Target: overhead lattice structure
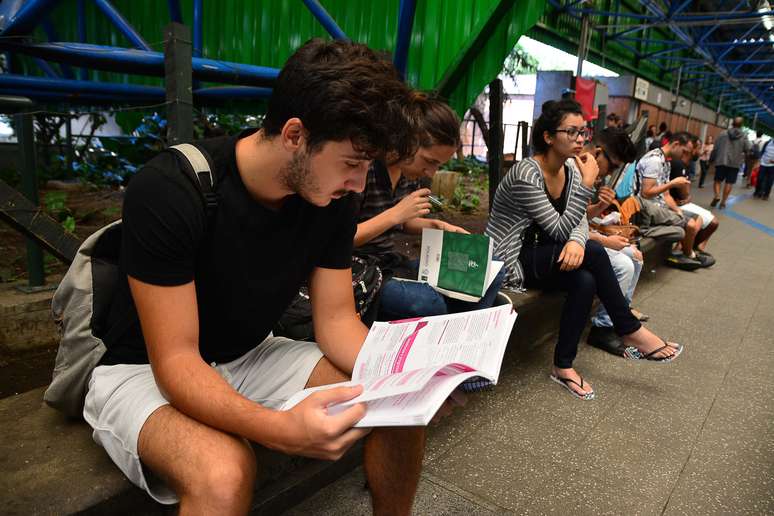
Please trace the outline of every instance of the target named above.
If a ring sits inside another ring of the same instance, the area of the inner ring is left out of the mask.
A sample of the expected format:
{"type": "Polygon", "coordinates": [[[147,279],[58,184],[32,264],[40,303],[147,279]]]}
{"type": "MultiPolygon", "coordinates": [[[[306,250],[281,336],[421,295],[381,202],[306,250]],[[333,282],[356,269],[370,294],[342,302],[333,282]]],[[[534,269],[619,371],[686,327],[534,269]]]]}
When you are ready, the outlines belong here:
{"type": "Polygon", "coordinates": [[[623,0],[595,0],[590,2],[573,0],[549,0],[549,6],[529,35],[573,53],[577,52],[584,15],[590,22],[588,59],[623,74],[637,75],[730,116],[743,115],[749,125],[765,126],[770,132],[774,131],[774,13],[770,0],[659,0],[645,0],[638,2],[623,0]]]}
{"type": "Polygon", "coordinates": [[[313,37],[350,39],[390,53],[410,84],[422,89],[438,89],[461,114],[501,69],[504,60],[520,36],[529,29],[543,12],[545,0],[317,0],[167,0],[3,0],[0,4],[0,51],[5,51],[11,66],[0,77],[0,94],[27,95],[40,102],[62,102],[74,104],[113,104],[164,101],[164,91],[159,76],[165,75],[162,50],[163,28],[172,21],[184,23],[192,29],[193,59],[194,101],[198,106],[224,99],[256,100],[268,96],[275,75],[289,55],[305,41],[313,37]]]}

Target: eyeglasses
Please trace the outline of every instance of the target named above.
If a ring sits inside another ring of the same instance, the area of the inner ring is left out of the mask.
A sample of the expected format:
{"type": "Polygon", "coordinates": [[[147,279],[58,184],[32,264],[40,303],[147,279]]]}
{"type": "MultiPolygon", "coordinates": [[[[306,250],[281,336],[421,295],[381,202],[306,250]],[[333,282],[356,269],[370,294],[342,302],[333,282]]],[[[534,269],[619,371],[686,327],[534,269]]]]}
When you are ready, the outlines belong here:
{"type": "Polygon", "coordinates": [[[555,132],[559,133],[560,132],[566,133],[570,140],[576,140],[580,134],[584,140],[588,139],[590,133],[588,128],[583,128],[579,129],[575,127],[571,127],[566,129],[557,129],[555,132]]]}

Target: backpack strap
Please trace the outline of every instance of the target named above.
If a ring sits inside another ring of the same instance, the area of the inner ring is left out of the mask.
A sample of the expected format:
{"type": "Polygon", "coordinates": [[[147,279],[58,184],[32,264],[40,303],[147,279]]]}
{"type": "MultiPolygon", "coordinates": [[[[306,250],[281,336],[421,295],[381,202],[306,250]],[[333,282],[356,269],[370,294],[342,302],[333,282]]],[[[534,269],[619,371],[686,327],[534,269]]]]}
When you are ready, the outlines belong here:
{"type": "Polygon", "coordinates": [[[211,169],[210,160],[205,150],[193,144],[183,143],[168,148],[177,155],[182,166],[183,170],[192,181],[201,195],[207,215],[208,222],[212,220],[218,205],[217,193],[215,189],[216,185],[215,177],[211,169]]]}

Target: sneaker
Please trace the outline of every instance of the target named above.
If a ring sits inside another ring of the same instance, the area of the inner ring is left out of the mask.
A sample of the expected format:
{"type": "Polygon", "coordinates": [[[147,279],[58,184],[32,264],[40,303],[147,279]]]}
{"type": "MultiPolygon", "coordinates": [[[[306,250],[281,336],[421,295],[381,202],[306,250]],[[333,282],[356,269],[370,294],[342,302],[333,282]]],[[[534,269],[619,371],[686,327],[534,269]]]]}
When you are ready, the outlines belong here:
{"type": "Polygon", "coordinates": [[[718,198],[713,198],[713,199],[710,204],[710,207],[713,208],[719,203],[720,199],[718,198]]]}
{"type": "Polygon", "coordinates": [[[701,267],[705,268],[710,267],[716,263],[716,261],[713,256],[708,253],[702,251],[696,250],[696,259],[701,263],[701,267]]]}
{"type": "Polygon", "coordinates": [[[666,265],[683,270],[690,271],[696,270],[702,266],[701,262],[695,259],[689,258],[683,254],[679,255],[674,255],[667,257],[666,261],[666,265]]]}
{"type": "Polygon", "coordinates": [[[612,327],[600,327],[592,325],[587,338],[587,343],[592,346],[617,356],[622,357],[626,347],[622,340],[614,331],[612,327]]]}

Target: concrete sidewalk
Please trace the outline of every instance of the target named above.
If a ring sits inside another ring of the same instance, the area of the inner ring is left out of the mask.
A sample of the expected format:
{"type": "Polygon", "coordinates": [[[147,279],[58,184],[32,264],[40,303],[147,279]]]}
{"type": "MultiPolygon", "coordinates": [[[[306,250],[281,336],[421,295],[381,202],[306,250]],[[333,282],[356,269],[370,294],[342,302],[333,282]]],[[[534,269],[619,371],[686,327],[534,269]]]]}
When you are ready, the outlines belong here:
{"type": "MultiPolygon", "coordinates": [[[[598,392],[596,401],[578,401],[548,379],[554,340],[552,336],[528,349],[514,349],[507,352],[499,385],[492,391],[471,397],[468,406],[430,430],[425,468],[415,507],[415,514],[646,514],[774,514],[774,260],[774,237],[717,209],[721,224],[708,249],[719,262],[712,268],[689,273],[660,267],[656,272],[645,271],[633,305],[651,316],[648,326],[662,336],[686,344],[686,353],[671,365],[629,363],[583,344],[575,366],[598,392]]],[[[291,510],[288,514],[370,514],[370,503],[361,468],[291,510]]],[[[774,229],[774,203],[740,197],[729,210],[774,229]]],[[[698,204],[709,205],[711,187],[693,192],[698,204]]],[[[737,186],[737,194],[752,193],[737,186]]]]}

